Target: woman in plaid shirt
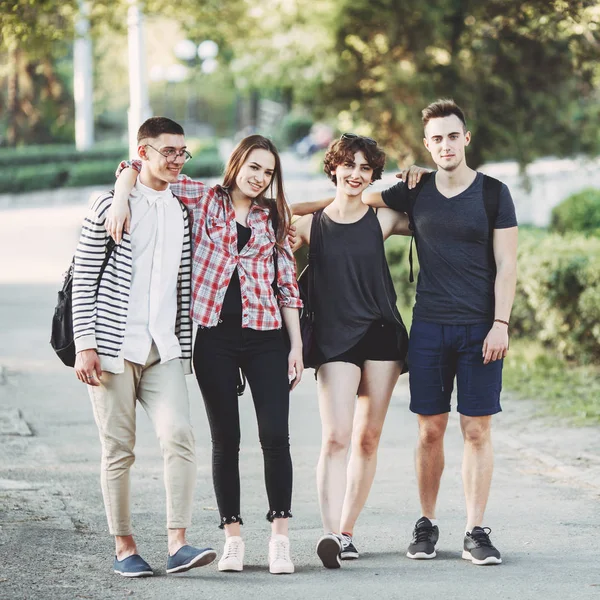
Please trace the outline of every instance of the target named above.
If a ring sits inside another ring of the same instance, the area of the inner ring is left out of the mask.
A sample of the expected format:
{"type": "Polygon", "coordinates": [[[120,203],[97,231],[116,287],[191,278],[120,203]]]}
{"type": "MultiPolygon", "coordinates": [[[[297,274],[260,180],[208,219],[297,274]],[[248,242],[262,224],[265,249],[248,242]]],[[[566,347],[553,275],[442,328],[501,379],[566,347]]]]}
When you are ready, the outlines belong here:
{"type": "MultiPolygon", "coordinates": [[[[292,468],[288,433],[289,393],[300,381],[303,369],[298,310],[302,305],[296,280],[295,264],[286,233],[291,218],[284,195],[280,160],[275,146],[261,135],[252,135],[242,140],[233,151],[226,166],[223,184],[210,187],[181,174],[171,190],[189,209],[192,223],[193,261],[191,315],[198,327],[193,358],[195,372],[203,396],[211,430],[213,446],[213,478],[218,505],[226,538],[224,551],[218,566],[220,571],[239,571],[243,569],[244,543],[241,536],[239,461],[240,427],[236,387],[239,367],[246,375],[254,401],[263,455],[272,535],[269,546],[270,573],[291,573],[295,570],[289,552],[288,519],[291,515],[292,468]],[[291,347],[288,351],[282,330],[283,323],[289,335],[291,347]],[[274,253],[278,256],[276,274],[274,253]]],[[[118,242],[123,225],[128,228],[128,198],[141,166],[141,161],[121,162],[112,208],[107,220],[107,229],[118,242]]],[[[174,169],[180,169],[175,160],[181,149],[155,148],[174,169]]]]}

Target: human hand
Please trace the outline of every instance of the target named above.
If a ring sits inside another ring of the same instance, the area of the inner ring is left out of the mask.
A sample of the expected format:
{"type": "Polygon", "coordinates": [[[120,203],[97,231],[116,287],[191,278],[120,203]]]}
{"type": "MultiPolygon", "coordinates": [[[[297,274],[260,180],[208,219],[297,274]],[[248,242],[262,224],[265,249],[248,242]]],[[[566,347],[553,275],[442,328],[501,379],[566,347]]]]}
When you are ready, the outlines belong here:
{"type": "Polygon", "coordinates": [[[485,364],[502,359],[506,356],[508,349],[509,343],[508,326],[501,323],[494,323],[484,341],[482,350],[483,362],[485,364]]]}
{"type": "Polygon", "coordinates": [[[292,347],[288,357],[288,378],[290,382],[290,391],[296,387],[301,380],[304,368],[302,354],[302,346],[298,347],[292,347]]]}
{"type": "Polygon", "coordinates": [[[123,231],[130,233],[130,226],[131,214],[127,198],[124,202],[115,195],[115,197],[107,212],[107,216],[105,222],[105,229],[114,240],[116,244],[121,243],[123,231]]]}
{"type": "Polygon", "coordinates": [[[77,378],[82,382],[92,386],[99,386],[102,373],[100,362],[96,349],[89,349],[78,352],[76,356],[75,366],[74,366],[77,378]]]}
{"type": "Polygon", "coordinates": [[[292,224],[290,224],[288,228],[288,241],[290,245],[290,247],[295,248],[296,242],[297,244],[297,232],[296,227],[292,224]]]}
{"type": "Polygon", "coordinates": [[[401,173],[396,174],[396,177],[401,179],[407,184],[409,189],[413,189],[419,182],[424,174],[431,172],[431,170],[426,168],[421,167],[416,165],[412,165],[407,169],[402,170],[401,173]]]}

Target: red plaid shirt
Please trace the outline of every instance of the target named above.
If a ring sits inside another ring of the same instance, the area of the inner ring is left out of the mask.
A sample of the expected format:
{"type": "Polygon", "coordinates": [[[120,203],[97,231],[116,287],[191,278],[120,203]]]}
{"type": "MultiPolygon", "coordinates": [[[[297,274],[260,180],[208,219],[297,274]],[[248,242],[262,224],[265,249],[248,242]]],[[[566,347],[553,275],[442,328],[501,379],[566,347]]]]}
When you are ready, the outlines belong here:
{"type": "MultiPolygon", "coordinates": [[[[296,265],[287,237],[282,249],[275,248],[275,234],[269,214],[269,209],[252,204],[246,221],[252,231],[251,238],[241,252],[237,252],[237,230],[234,209],[228,192],[220,186],[211,187],[181,174],[177,183],[171,185],[172,192],[188,207],[192,220],[193,245],[191,317],[201,327],[212,327],[217,326],[224,298],[234,270],[238,267],[242,304],[242,327],[258,330],[270,330],[282,328],[282,320],[279,307],[302,308],[296,277],[296,265]],[[278,296],[276,299],[272,286],[275,276],[274,251],[278,251],[277,278],[278,296]]],[[[121,162],[117,174],[124,168],[131,167],[141,171],[141,160],[121,162]]]]}

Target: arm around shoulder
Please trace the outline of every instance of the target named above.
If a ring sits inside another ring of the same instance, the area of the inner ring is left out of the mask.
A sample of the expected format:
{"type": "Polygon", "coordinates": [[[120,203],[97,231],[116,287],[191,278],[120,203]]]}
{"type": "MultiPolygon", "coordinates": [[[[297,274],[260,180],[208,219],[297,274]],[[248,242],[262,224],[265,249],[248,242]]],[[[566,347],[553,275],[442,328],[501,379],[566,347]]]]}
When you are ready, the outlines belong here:
{"type": "Polygon", "coordinates": [[[363,203],[374,208],[386,208],[387,204],[384,202],[383,197],[381,192],[369,192],[367,193],[363,193],[362,198],[363,203]]]}
{"type": "Polygon", "coordinates": [[[304,245],[309,245],[310,241],[310,234],[313,217],[313,214],[308,214],[295,221],[294,226],[296,230],[296,240],[292,248],[292,252],[295,252],[304,245]]]}
{"type": "Polygon", "coordinates": [[[334,199],[333,196],[322,200],[320,200],[303,202],[291,204],[290,208],[292,215],[299,216],[311,215],[319,210],[324,209],[332,203],[334,199]]]}

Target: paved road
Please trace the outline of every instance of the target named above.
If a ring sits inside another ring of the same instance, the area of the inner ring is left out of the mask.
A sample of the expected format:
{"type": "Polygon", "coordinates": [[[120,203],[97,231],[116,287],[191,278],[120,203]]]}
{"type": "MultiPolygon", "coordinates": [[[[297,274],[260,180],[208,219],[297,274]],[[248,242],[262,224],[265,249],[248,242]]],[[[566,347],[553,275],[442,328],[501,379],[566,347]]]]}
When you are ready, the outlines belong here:
{"type": "MultiPolygon", "coordinates": [[[[460,559],[464,522],[460,472],[461,441],[455,414],[447,440],[447,466],[442,485],[439,514],[441,534],[439,557],[433,561],[410,561],[403,556],[419,511],[412,464],[416,422],[408,410],[407,380],[404,376],[396,388],[382,440],[376,481],[355,533],[362,558],[338,571],[324,571],[313,550],[320,531],[314,475],[320,435],[313,374],[309,371],[292,400],[291,432],[295,477],[292,541],[297,573],[291,576],[270,576],[266,566],[268,535],[262,466],[250,397],[241,398],[243,445],[241,459],[244,527],[248,564],[243,574],[220,574],[214,565],[176,577],[165,576],[166,542],[161,460],[146,414],[139,412],[137,458],[133,471],[134,523],[141,552],[160,574],[152,580],[126,581],[111,573],[112,544],[107,532],[99,485],[99,444],[86,392],[70,370],[62,367],[48,346],[48,329],[60,274],[69,264],[85,203],[73,206],[0,211],[0,431],[11,431],[10,409],[18,409],[33,435],[0,435],[0,599],[111,599],[131,596],[145,599],[252,598],[401,598],[412,597],[527,599],[600,598],[600,561],[598,557],[600,481],[598,430],[577,432],[531,419],[535,406],[505,398],[505,412],[496,419],[496,470],[486,524],[493,529],[493,539],[504,554],[502,567],[476,567],[460,559]]],[[[192,542],[222,548],[210,476],[210,442],[203,406],[193,378],[188,378],[199,460],[192,542]]]]}

